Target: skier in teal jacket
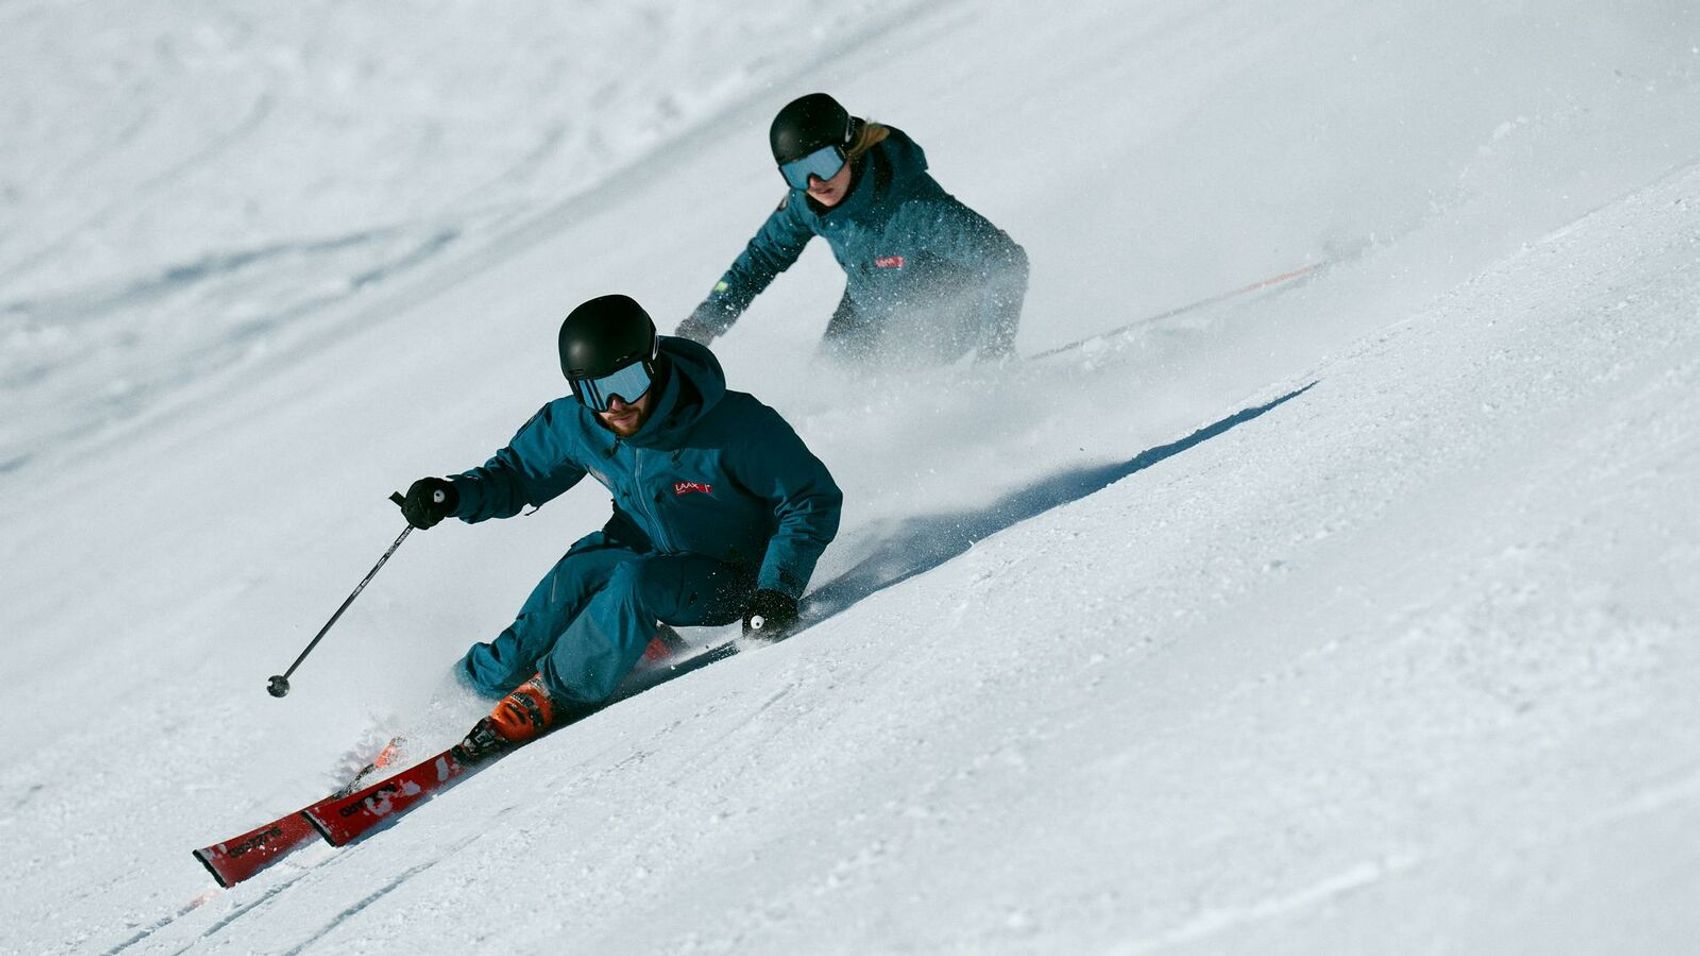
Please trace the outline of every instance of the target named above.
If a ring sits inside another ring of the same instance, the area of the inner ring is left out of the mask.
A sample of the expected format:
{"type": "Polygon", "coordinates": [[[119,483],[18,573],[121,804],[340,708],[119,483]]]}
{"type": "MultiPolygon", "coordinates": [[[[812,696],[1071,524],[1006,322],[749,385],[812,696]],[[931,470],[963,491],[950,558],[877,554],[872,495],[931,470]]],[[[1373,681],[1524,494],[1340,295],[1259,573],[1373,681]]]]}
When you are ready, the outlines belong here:
{"type": "Polygon", "coordinates": [[[607,698],[642,655],[660,625],[722,625],[743,619],[748,632],[759,626],[763,637],[778,636],[795,623],[800,599],[820,555],[837,532],[842,496],[831,475],[778,413],[748,394],[727,389],[720,365],[708,349],[689,340],[658,336],[649,315],[631,298],[615,294],[586,301],[563,321],[559,338],[562,367],[574,393],[546,404],[485,464],[448,478],[424,477],[411,485],[402,508],[411,525],[427,529],[450,515],[469,523],[512,516],[550,501],[590,474],[613,495],[613,514],[602,529],[579,540],[537,586],[511,625],[490,642],[474,644],[459,665],[461,679],[491,697],[509,694],[492,715],[498,736],[512,742],[557,721],[561,713],[587,710],[607,698]]]}
{"type": "Polygon", "coordinates": [[[846,289],[823,337],[822,352],[840,360],[910,356],[924,364],[947,363],[973,350],[982,359],[1011,355],[1029,275],[1026,253],[1007,234],[945,191],[928,173],[924,151],[900,130],[853,117],[832,97],[819,92],[795,100],[778,113],[770,131],[770,146],[790,191],[703,302],[679,326],[676,333],[705,344],[727,331],[760,292],[798,259],[811,237],[824,237],[847,277],[846,289]]]}

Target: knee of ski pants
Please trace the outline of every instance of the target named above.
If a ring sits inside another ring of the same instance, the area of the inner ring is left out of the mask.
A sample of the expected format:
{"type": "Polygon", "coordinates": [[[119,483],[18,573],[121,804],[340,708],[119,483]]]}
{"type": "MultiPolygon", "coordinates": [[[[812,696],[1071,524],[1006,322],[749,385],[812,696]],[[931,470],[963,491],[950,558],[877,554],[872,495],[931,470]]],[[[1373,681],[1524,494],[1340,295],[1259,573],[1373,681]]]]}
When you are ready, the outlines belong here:
{"type": "Polygon", "coordinates": [[[670,614],[684,585],[678,567],[648,558],[636,558],[618,565],[592,599],[558,636],[539,668],[546,687],[557,698],[592,704],[608,698],[639,659],[659,620],[670,614]]]}
{"type": "Polygon", "coordinates": [[[722,625],[738,619],[755,583],[753,574],[710,558],[694,555],[650,555],[626,561],[615,568],[605,585],[557,639],[540,670],[550,691],[573,700],[596,703],[610,694],[636,663],[661,622],[683,626],[722,625]]]}
{"type": "Polygon", "coordinates": [[[638,555],[635,551],[609,545],[599,532],[578,541],[537,584],[510,625],[490,642],[473,644],[461,662],[461,676],[479,693],[501,697],[534,674],[562,633],[604,586],[615,568],[638,555]]]}

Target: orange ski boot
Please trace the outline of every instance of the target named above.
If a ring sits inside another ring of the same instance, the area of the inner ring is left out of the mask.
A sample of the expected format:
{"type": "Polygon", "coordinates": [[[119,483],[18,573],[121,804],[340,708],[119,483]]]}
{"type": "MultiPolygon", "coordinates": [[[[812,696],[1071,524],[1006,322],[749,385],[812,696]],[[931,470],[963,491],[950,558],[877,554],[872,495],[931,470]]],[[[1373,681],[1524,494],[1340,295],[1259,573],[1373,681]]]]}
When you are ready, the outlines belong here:
{"type": "Polygon", "coordinates": [[[475,759],[510,749],[539,737],[557,722],[558,708],[545,689],[540,675],[534,675],[497,703],[489,716],[480,720],[460,746],[475,759]]]}

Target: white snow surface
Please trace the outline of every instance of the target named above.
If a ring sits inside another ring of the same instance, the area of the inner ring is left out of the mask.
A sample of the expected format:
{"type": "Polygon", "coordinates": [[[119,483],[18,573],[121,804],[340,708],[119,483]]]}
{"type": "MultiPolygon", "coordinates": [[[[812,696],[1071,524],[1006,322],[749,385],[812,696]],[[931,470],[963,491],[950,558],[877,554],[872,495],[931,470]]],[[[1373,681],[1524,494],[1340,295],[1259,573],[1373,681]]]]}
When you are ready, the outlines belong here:
{"type": "Polygon", "coordinates": [[[0,951],[11,953],[940,953],[1695,952],[1700,941],[1700,9],[1688,2],[1082,3],[420,3],[0,2],[0,727],[0,951]],[[810,361],[842,281],[825,248],[812,248],[716,346],[732,383],[784,411],[846,489],[845,522],[813,582],[832,615],[790,640],[698,670],[516,753],[363,843],[309,848],[237,888],[217,890],[189,852],[322,796],[361,737],[407,727],[465,646],[495,634],[566,545],[606,517],[607,496],[589,482],[528,518],[414,534],[275,701],[264,692],[402,528],[388,492],[480,462],[562,386],[552,344],[558,317],[596,293],[633,293],[669,328],[695,304],[781,195],[763,136],[775,108],[815,88],[915,136],[943,184],[1026,246],[1034,272],[1019,345],[1031,359],[1008,366],[849,376],[810,361]],[[1303,279],[1181,308],[1305,266],[1303,279]]]}

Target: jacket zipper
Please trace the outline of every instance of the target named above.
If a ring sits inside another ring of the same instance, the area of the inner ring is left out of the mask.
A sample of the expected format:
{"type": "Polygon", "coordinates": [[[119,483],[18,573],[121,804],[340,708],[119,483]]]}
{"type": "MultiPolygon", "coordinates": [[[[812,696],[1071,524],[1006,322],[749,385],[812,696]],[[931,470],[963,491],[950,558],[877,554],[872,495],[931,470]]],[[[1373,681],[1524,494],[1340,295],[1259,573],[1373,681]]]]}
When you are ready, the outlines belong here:
{"type": "Polygon", "coordinates": [[[667,540],[666,532],[657,510],[653,507],[654,501],[642,481],[642,472],[643,452],[636,447],[628,445],[632,450],[634,458],[634,480],[637,495],[640,499],[640,505],[648,514],[659,551],[669,554],[673,553],[671,542],[667,540]]]}

